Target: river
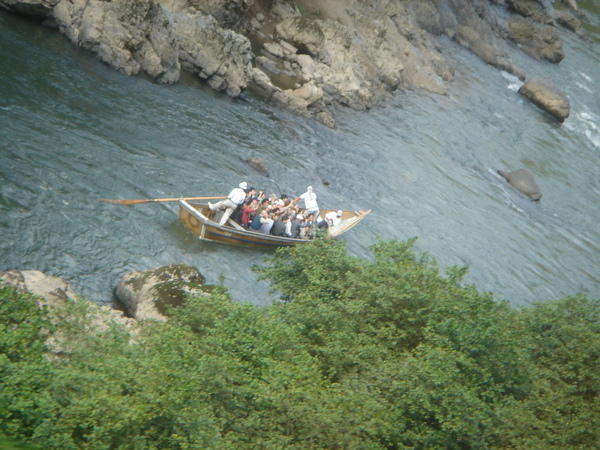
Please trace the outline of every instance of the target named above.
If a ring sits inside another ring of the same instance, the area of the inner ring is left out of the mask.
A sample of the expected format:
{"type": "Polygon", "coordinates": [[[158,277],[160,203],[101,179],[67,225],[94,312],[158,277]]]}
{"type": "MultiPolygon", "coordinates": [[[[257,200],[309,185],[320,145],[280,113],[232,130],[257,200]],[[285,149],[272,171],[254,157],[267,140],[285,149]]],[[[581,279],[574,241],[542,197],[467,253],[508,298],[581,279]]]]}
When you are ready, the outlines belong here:
{"type": "Polygon", "coordinates": [[[101,203],[98,198],[133,199],[226,194],[242,180],[265,191],[298,195],[312,184],[323,207],[374,210],[365,220],[345,235],[351,255],[368,258],[376,238],[403,240],[418,236],[416,248],[436,259],[439,265],[469,265],[466,281],[518,306],[579,293],[600,298],[600,85],[599,16],[596,10],[591,43],[561,29],[567,57],[558,65],[536,61],[513,49],[513,60],[531,78],[541,76],[553,79],[571,98],[571,116],[561,125],[517,94],[521,81],[486,64],[457,44],[441,39],[441,46],[457,71],[448,96],[402,91],[368,113],[342,109],[336,112],[337,127],[333,130],[281,110],[278,106],[246,92],[239,100],[214,92],[189,75],[175,86],[158,85],[140,77],[125,77],[70,44],[62,34],[0,11],[0,270],[30,269],[65,278],[78,292],[99,303],[112,303],[115,285],[126,273],[180,262],[198,267],[209,283],[217,283],[221,274],[234,300],[265,304],[271,301],[268,284],[256,281],[252,266],[261,264],[272,251],[235,247],[200,241],[177,220],[177,203],[157,203],[129,206],[101,203]],[[510,187],[496,173],[497,168],[510,171],[525,167],[534,173],[544,195],[540,204],[534,204],[510,187]],[[271,177],[260,176],[243,161],[255,155],[267,161],[271,177]]]}

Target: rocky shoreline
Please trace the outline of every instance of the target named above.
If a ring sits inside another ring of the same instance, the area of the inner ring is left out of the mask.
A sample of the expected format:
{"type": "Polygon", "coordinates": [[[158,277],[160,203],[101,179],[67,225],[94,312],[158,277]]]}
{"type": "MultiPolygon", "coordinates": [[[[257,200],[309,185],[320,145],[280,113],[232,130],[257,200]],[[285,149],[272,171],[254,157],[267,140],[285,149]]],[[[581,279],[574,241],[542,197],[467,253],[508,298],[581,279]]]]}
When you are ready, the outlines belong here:
{"type": "MultiPolygon", "coordinates": [[[[313,118],[330,127],[335,127],[334,111],[341,106],[368,111],[397,90],[421,89],[444,95],[455,71],[443,54],[438,38],[445,35],[472,51],[487,63],[525,80],[528,75],[511,61],[510,51],[522,51],[534,58],[557,64],[565,57],[558,28],[562,27],[588,39],[581,21],[586,19],[575,0],[562,0],[560,10],[547,0],[420,0],[363,2],[355,0],[0,0],[0,7],[14,13],[36,18],[48,26],[58,29],[75,45],[96,54],[99,59],[127,75],[145,74],[158,82],[177,83],[183,70],[194,73],[212,88],[236,98],[249,88],[306,117],[313,118]]],[[[562,122],[569,114],[568,97],[550,80],[537,84],[535,104],[562,122]],[[550,86],[552,90],[546,93],[538,87],[550,86]]]]}
{"type": "Polygon", "coordinates": [[[38,304],[47,308],[57,320],[61,320],[60,313],[62,306],[67,303],[83,302],[90,308],[90,324],[96,327],[103,327],[111,321],[123,324],[132,329],[138,320],[155,320],[164,321],[168,319],[168,306],[182,306],[188,295],[208,295],[215,287],[206,284],[205,279],[195,267],[179,264],[173,264],[142,272],[134,271],[127,274],[120,280],[115,289],[115,302],[111,306],[98,304],[88,300],[75,292],[67,280],[35,270],[11,270],[0,272],[0,287],[7,286],[15,289],[21,293],[29,293],[38,297],[38,304]]]}

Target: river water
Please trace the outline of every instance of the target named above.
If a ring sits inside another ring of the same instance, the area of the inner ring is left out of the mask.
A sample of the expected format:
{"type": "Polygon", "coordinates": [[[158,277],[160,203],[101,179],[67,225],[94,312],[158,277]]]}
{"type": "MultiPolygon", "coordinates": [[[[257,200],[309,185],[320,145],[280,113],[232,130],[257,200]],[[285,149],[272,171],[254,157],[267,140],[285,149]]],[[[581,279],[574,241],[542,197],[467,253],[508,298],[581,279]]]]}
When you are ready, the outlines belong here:
{"type": "Polygon", "coordinates": [[[142,78],[121,75],[75,47],[58,33],[1,11],[0,20],[0,269],[34,269],[67,279],[77,291],[95,301],[111,303],[115,285],[126,273],[180,262],[198,267],[209,283],[216,283],[221,275],[235,300],[265,304],[270,301],[268,284],[256,281],[251,266],[262,263],[272,251],[233,247],[200,241],[177,220],[177,203],[159,203],[125,206],[98,202],[98,198],[129,199],[224,195],[241,181],[269,191],[298,195],[312,184],[323,207],[374,210],[367,218],[345,236],[352,255],[369,258],[369,247],[378,238],[403,240],[417,236],[417,250],[427,252],[442,266],[458,264],[471,267],[466,281],[518,306],[578,293],[600,298],[600,53],[598,43],[598,14],[593,15],[592,43],[561,30],[567,57],[558,65],[535,61],[513,49],[513,60],[531,78],[541,76],[553,79],[571,97],[571,116],[562,126],[517,94],[521,81],[487,65],[466,50],[447,40],[440,43],[457,71],[447,97],[418,92],[401,92],[370,112],[338,111],[335,131],[290,114],[249,93],[236,100],[210,90],[189,75],[176,86],[159,85],[142,78]],[[524,166],[534,173],[544,195],[541,204],[534,204],[512,189],[496,173],[497,168],[512,171],[524,166]],[[243,159],[258,155],[267,161],[271,177],[264,177],[247,166],[243,159]]]}

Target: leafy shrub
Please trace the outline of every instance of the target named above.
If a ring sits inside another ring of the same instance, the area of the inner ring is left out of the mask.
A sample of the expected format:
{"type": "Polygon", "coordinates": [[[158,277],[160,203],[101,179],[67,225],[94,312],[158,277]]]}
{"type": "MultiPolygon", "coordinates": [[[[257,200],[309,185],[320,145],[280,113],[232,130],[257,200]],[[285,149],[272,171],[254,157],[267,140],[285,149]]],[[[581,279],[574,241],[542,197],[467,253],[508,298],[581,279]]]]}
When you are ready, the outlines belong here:
{"type": "Polygon", "coordinates": [[[279,251],[260,269],[258,278],[267,279],[281,300],[266,308],[232,301],[221,286],[208,295],[188,298],[184,306],[171,308],[169,322],[142,321],[135,336],[119,325],[92,327],[93,305],[82,301],[68,304],[55,328],[50,324],[46,311],[37,307],[35,298],[4,289],[0,293],[0,433],[47,449],[258,448],[528,448],[593,448],[599,440],[600,344],[599,302],[577,295],[519,310],[464,282],[466,267],[449,267],[443,274],[429,255],[414,252],[414,242],[379,242],[373,246],[373,260],[350,257],[344,243],[320,238],[306,245],[279,251]],[[70,339],[69,354],[61,358],[47,354],[44,342],[52,333],[70,339]]]}

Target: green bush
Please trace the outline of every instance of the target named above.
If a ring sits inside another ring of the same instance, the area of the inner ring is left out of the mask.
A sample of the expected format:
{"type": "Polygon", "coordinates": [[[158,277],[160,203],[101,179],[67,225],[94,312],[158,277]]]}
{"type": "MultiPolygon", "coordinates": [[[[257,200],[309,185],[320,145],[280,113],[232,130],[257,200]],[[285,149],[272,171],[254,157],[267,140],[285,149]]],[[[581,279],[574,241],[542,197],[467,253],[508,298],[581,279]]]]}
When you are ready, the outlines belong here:
{"type": "Polygon", "coordinates": [[[449,267],[443,274],[429,255],[414,252],[414,242],[377,242],[371,261],[350,256],[343,242],[319,239],[306,245],[277,251],[258,272],[281,297],[269,308],[231,301],[223,287],[215,288],[210,295],[191,297],[181,307],[171,308],[169,322],[144,321],[133,336],[122,326],[91,327],[94,308],[89,302],[69,302],[55,328],[33,298],[4,288],[0,293],[0,371],[0,433],[45,449],[320,448],[523,448],[593,448],[599,440],[600,339],[599,302],[578,295],[518,310],[464,282],[466,267],[449,267]],[[52,334],[68,340],[68,354],[60,358],[48,352],[43,342],[52,334]]]}
{"type": "Polygon", "coordinates": [[[0,434],[24,441],[31,438],[37,428],[54,415],[56,406],[48,390],[53,376],[53,371],[51,365],[44,355],[46,339],[53,330],[45,309],[37,305],[36,298],[28,294],[20,294],[16,290],[6,287],[0,287],[0,434]]]}

